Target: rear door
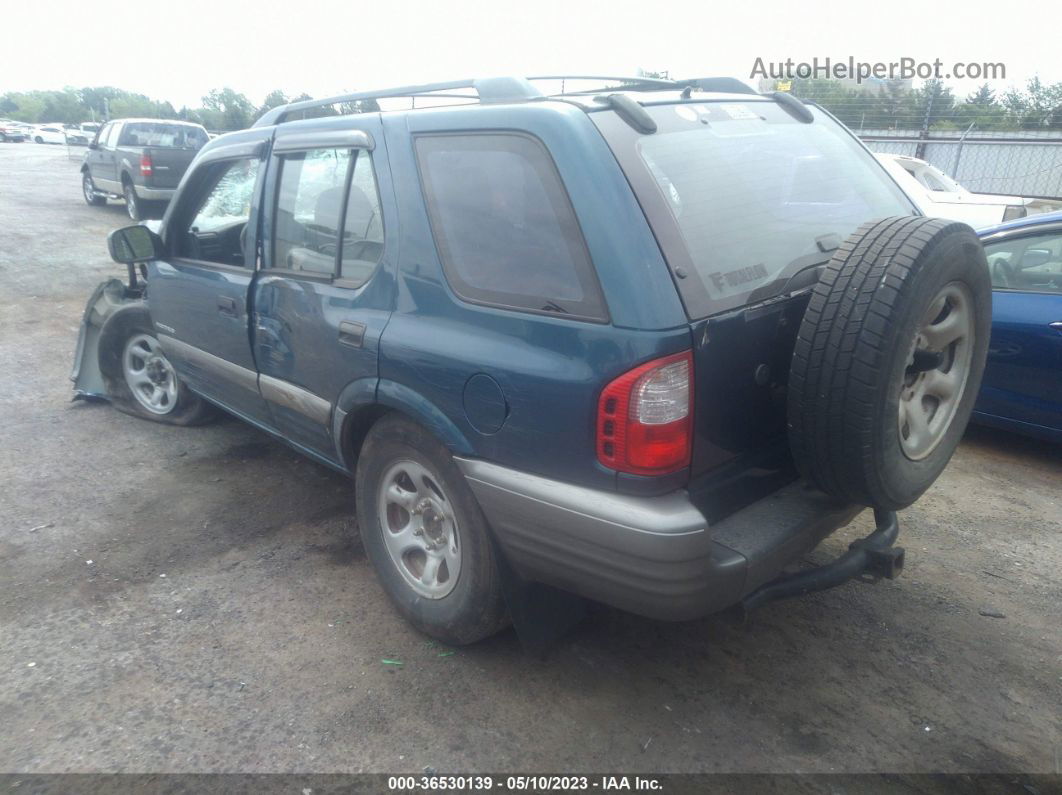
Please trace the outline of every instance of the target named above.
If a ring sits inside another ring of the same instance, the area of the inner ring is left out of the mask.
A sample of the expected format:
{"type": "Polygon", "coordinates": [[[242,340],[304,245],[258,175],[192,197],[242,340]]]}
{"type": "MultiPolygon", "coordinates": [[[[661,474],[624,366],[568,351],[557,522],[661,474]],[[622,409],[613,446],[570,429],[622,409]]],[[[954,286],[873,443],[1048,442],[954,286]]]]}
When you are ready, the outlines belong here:
{"type": "Polygon", "coordinates": [[[273,425],[289,439],[335,461],[338,456],[333,442],[332,423],[335,404],[344,388],[358,380],[375,390],[380,339],[395,301],[391,261],[397,246],[395,216],[388,165],[378,115],[365,114],[336,122],[283,125],[276,133],[266,190],[266,214],[263,227],[264,265],[254,286],[254,352],[260,375],[260,390],[268,405],[273,425]]]}
{"type": "Polygon", "coordinates": [[[976,410],[984,414],[1041,427],[1062,430],[1062,223],[1039,231],[1019,231],[996,241],[987,241],[985,246],[993,281],[993,330],[983,384],[976,410]]]}
{"type": "Polygon", "coordinates": [[[270,133],[244,134],[239,142],[215,149],[198,164],[168,217],[165,235],[167,258],[150,263],[148,301],[160,342],[183,379],[197,392],[252,421],[269,426],[269,414],[258,390],[256,372],[250,344],[249,319],[249,292],[254,273],[256,237],[254,226],[264,173],[263,154],[270,133]]]}

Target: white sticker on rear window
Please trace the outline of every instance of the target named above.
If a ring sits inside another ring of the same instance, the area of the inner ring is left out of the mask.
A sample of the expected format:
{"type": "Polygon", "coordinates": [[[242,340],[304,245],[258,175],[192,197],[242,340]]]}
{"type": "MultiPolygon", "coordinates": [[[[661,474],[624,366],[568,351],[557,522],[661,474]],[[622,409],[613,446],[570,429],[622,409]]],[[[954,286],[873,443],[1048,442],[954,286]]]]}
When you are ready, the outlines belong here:
{"type": "Polygon", "coordinates": [[[739,120],[745,120],[758,119],[761,117],[746,106],[742,104],[720,103],[719,108],[728,116],[732,119],[739,120]]]}

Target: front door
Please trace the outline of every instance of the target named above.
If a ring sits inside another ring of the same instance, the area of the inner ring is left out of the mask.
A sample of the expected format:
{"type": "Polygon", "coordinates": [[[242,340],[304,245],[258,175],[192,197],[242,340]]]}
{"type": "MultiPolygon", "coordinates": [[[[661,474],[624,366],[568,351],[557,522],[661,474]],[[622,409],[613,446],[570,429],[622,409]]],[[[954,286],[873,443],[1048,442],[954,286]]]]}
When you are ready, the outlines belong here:
{"type": "Polygon", "coordinates": [[[1034,231],[1012,236],[998,242],[985,241],[985,246],[993,281],[993,330],[978,411],[1036,426],[1062,430],[1062,225],[1039,232],[1034,231]]]}
{"type": "Polygon", "coordinates": [[[113,122],[101,127],[93,143],[95,148],[89,149],[88,153],[90,172],[94,183],[97,189],[116,193],[120,192],[121,188],[116,176],[116,165],[114,148],[110,145],[110,140],[116,137],[112,134],[118,125],[113,122]]]}
{"type": "Polygon", "coordinates": [[[394,299],[394,281],[386,264],[395,248],[385,221],[393,217],[391,200],[380,202],[392,194],[378,114],[352,117],[347,126],[320,131],[296,122],[277,131],[266,189],[266,218],[263,226],[264,264],[253,289],[255,359],[260,373],[260,389],[269,406],[274,426],[287,438],[337,461],[332,424],[336,402],[344,388],[362,380],[362,388],[375,388],[380,337],[389,318],[394,299]]]}
{"type": "Polygon", "coordinates": [[[182,192],[164,233],[168,257],[150,264],[147,298],[160,342],[184,381],[196,392],[246,418],[269,426],[269,413],[259,393],[256,372],[250,344],[249,313],[250,286],[254,275],[256,236],[248,221],[256,216],[264,164],[260,157],[261,145],[245,142],[218,149],[196,166],[182,192]]]}

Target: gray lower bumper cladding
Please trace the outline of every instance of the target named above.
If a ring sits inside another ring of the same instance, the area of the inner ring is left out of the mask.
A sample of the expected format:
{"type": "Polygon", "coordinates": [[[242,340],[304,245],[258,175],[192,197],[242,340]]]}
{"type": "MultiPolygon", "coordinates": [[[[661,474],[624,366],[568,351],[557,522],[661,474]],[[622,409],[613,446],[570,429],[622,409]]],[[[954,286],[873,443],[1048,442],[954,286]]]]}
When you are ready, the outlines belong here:
{"type": "Polygon", "coordinates": [[[582,488],[473,459],[457,459],[509,563],[522,576],[645,616],[667,620],[686,620],[727,609],[760,589],[754,603],[832,586],[870,570],[886,570],[881,560],[897,537],[895,529],[873,535],[866,553],[846,555],[843,566],[813,570],[825,572],[817,579],[806,577],[789,587],[780,586],[779,573],[838,528],[850,522],[863,508],[836,500],[798,481],[710,526],[683,489],[660,497],[636,497],[582,488]]]}

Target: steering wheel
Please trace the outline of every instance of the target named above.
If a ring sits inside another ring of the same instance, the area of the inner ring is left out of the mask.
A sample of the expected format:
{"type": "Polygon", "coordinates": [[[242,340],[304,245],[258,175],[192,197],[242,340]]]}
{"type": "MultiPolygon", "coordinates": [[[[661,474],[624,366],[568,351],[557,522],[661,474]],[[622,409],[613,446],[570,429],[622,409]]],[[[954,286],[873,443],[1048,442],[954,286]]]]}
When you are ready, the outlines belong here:
{"type": "Polygon", "coordinates": [[[1009,268],[1005,262],[1001,260],[997,260],[992,263],[991,269],[993,285],[1007,288],[1012,287],[1009,268]]]}

